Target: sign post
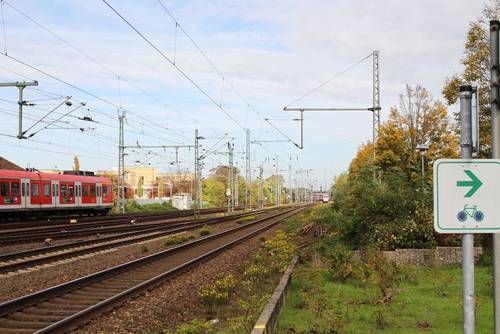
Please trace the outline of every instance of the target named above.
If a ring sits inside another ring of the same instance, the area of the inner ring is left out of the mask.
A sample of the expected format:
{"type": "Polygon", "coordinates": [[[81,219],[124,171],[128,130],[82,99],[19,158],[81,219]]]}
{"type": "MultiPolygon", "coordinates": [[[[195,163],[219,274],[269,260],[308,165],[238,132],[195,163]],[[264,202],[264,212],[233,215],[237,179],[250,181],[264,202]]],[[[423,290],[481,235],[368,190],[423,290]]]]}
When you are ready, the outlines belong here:
{"type": "Polygon", "coordinates": [[[475,310],[474,273],[474,232],[490,232],[496,228],[495,224],[500,221],[494,219],[493,213],[496,208],[493,202],[494,193],[500,184],[500,181],[495,181],[495,171],[500,172],[499,165],[496,161],[472,160],[472,86],[460,86],[461,160],[437,160],[434,164],[434,227],[438,233],[462,233],[462,260],[463,282],[463,334],[471,334],[475,333],[475,310]]]}

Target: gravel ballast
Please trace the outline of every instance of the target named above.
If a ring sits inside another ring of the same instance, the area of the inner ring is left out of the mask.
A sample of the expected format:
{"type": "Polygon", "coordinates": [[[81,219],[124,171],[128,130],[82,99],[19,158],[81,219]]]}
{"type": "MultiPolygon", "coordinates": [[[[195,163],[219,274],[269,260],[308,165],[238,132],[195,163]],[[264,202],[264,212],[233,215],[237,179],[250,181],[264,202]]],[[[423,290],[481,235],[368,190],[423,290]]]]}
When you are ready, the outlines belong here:
{"type": "Polygon", "coordinates": [[[79,333],[141,333],[153,328],[173,328],[179,324],[206,317],[205,311],[201,305],[198,296],[199,288],[216,280],[222,275],[230,273],[237,273],[241,265],[246,261],[250,260],[260,247],[263,239],[273,236],[278,227],[274,227],[263,233],[189,270],[183,274],[166,282],[154,289],[145,293],[139,297],[126,302],[114,310],[103,315],[75,331],[79,333]]]}

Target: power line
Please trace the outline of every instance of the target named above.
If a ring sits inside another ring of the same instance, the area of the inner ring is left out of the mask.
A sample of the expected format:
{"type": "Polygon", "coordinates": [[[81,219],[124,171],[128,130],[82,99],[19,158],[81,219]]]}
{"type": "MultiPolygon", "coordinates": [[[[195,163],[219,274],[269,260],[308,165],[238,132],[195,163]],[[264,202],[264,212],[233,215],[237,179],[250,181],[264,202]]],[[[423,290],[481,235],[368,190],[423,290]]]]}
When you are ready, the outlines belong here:
{"type": "Polygon", "coordinates": [[[132,29],[148,44],[163,58],[169,62],[178,72],[194,86],[204,95],[220,110],[237,125],[242,129],[245,130],[245,126],[244,128],[222,105],[217,103],[213,97],[211,96],[188,75],[167,56],[154,44],[143,34],[122,15],[112,6],[105,0],[101,0],[118,16],[132,29]]]}
{"type": "Polygon", "coordinates": [[[291,105],[301,100],[319,89],[323,87],[332,81],[336,79],[350,70],[364,61],[372,57],[373,53],[370,53],[369,55],[361,59],[347,67],[329,79],[325,81],[319,85],[315,87],[298,98],[287,104],[285,107],[286,108],[291,105]]]}
{"type": "MultiPolygon", "coordinates": [[[[159,124],[148,119],[142,116],[135,112],[128,109],[122,108],[115,103],[99,96],[85,89],[79,87],[71,83],[37,67],[17,58],[7,54],[1,53],[6,57],[33,70],[38,72],[44,75],[49,77],[54,80],[64,84],[76,90],[92,97],[102,102],[135,115],[135,116],[148,122],[154,125],[162,128],[170,132],[170,129],[164,127],[159,124]]],[[[181,144],[181,142],[177,142],[173,140],[170,141],[181,144]]]]}

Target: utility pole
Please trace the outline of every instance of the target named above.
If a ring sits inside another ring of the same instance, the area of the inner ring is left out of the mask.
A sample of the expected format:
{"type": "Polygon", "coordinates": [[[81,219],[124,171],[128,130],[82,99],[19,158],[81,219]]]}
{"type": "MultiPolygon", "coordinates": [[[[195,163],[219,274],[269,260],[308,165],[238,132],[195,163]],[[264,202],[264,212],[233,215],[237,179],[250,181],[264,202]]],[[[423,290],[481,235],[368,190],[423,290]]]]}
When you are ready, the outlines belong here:
{"type": "MultiPolygon", "coordinates": [[[[492,159],[500,159],[500,71],[500,66],[499,37],[500,23],[497,19],[490,21],[490,62],[491,66],[490,71],[490,83],[491,89],[490,94],[492,121],[492,159]]],[[[500,334],[500,234],[493,233],[493,262],[494,284],[494,334],[500,334]]],[[[477,109],[477,117],[479,117],[479,109],[477,109]]],[[[479,137],[478,132],[475,136],[479,137]]],[[[479,96],[478,91],[476,96],[479,96]]]]}
{"type": "Polygon", "coordinates": [[[228,213],[230,214],[234,212],[234,181],[233,160],[233,145],[229,140],[228,145],[228,155],[229,159],[228,178],[228,182],[226,194],[228,197],[228,213]]]}
{"type": "Polygon", "coordinates": [[[373,103],[372,107],[373,119],[373,132],[372,139],[374,147],[373,152],[373,156],[375,161],[375,147],[376,141],[378,137],[378,133],[380,125],[380,91],[379,68],[379,51],[374,49],[373,54],[373,66],[372,70],[373,78],[372,82],[373,86],[372,92],[373,94],[373,103]]]}
{"type": "Polygon", "coordinates": [[[233,186],[234,192],[234,203],[235,207],[239,206],[239,180],[238,173],[235,168],[233,172],[234,188],[233,186]]]}
{"type": "Polygon", "coordinates": [[[23,106],[26,105],[26,101],[24,101],[23,96],[23,91],[25,87],[30,86],[38,86],[38,82],[36,81],[24,81],[20,82],[14,82],[0,83],[0,87],[17,87],[19,92],[18,106],[19,110],[18,118],[18,133],[17,138],[20,139],[27,139],[24,135],[23,128],[23,106]]]}
{"type": "Polygon", "coordinates": [[[118,117],[119,119],[119,144],[118,149],[119,147],[118,176],[118,205],[120,213],[125,213],[125,202],[124,181],[125,173],[124,158],[125,154],[124,149],[125,148],[124,141],[124,123],[125,113],[121,112],[118,117]]]}
{"type": "MultiPolygon", "coordinates": [[[[463,326],[464,334],[473,334],[475,331],[475,310],[474,273],[474,238],[472,233],[462,234],[462,246],[463,288],[463,317],[464,321],[463,326]]],[[[461,159],[472,159],[472,86],[460,86],[460,116],[461,138],[461,159]]]]}
{"type": "MultiPolygon", "coordinates": [[[[284,107],[283,111],[298,111],[301,113],[299,119],[293,119],[301,122],[301,144],[292,143],[300,149],[304,149],[303,138],[303,124],[304,120],[303,113],[306,111],[310,112],[312,111],[316,112],[333,111],[372,111],[372,141],[375,146],[378,135],[378,132],[380,124],[380,87],[379,64],[379,51],[375,49],[372,53],[373,62],[372,75],[372,106],[367,108],[306,108],[302,107],[294,108],[284,107]]],[[[273,127],[275,126],[268,121],[273,127]]],[[[375,149],[374,151],[374,158],[375,156],[375,149]]]]}
{"type": "Polygon", "coordinates": [[[263,165],[259,166],[259,178],[258,201],[258,208],[261,209],[264,207],[264,201],[263,182],[263,165]]]}
{"type": "Polygon", "coordinates": [[[202,203],[201,198],[201,193],[202,189],[201,184],[201,172],[200,157],[199,152],[200,146],[199,141],[201,138],[199,135],[198,129],[195,129],[195,157],[194,161],[195,175],[194,174],[195,180],[196,204],[194,214],[197,219],[200,215],[200,211],[202,203]]]}
{"type": "Polygon", "coordinates": [[[288,197],[287,202],[289,205],[292,201],[292,182],[291,178],[292,173],[291,156],[289,158],[288,178],[288,187],[287,195],[288,197]]]}
{"type": "Polygon", "coordinates": [[[250,198],[251,192],[250,193],[251,181],[251,150],[250,131],[248,128],[246,131],[246,154],[245,158],[246,166],[245,180],[246,178],[245,189],[245,210],[248,210],[250,206],[251,200],[251,196],[250,198]]]}
{"type": "Polygon", "coordinates": [[[279,179],[278,155],[275,158],[275,204],[278,208],[280,205],[280,187],[278,177],[279,179]]]}

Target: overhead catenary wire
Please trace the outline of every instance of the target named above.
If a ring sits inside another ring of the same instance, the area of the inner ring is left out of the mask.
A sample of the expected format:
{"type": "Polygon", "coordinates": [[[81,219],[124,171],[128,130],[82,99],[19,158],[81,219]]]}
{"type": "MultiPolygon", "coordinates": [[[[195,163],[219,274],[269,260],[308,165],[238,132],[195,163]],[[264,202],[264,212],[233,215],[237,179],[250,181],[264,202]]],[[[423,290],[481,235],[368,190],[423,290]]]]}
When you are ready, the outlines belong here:
{"type": "MultiPolygon", "coordinates": [[[[131,86],[138,90],[142,93],[158,101],[163,102],[142,88],[131,81],[125,78],[101,62],[96,58],[91,55],[80,48],[69,42],[64,38],[42,24],[41,23],[17,8],[5,0],[0,0],[3,1],[12,9],[27,19],[34,24],[54,37],[68,47],[79,53],[96,64],[103,69],[109,73],[118,80],[119,100],[119,107],[121,108],[122,104],[121,97],[121,92],[120,81],[125,81],[131,86]]],[[[178,112],[180,115],[184,115],[182,113],[178,112]]]]}
{"type": "Polygon", "coordinates": [[[216,100],[209,94],[195,81],[182,69],[176,64],[162,51],[153,43],[131,23],[120,13],[106,0],[100,0],[103,2],[133,30],[149,45],[163,58],[169,62],[180,74],[194,86],[216,106],[220,110],[239,127],[244,130],[247,129],[239,123],[222,105],[218,104],[216,100]]]}
{"type": "Polygon", "coordinates": [[[369,55],[362,58],[356,62],[348,66],[341,71],[334,75],[334,76],[323,82],[319,85],[306,92],[306,93],[292,101],[288,103],[285,107],[285,109],[291,105],[292,105],[303,99],[311,94],[316,91],[320,89],[331,82],[336,79],[350,70],[363,62],[373,56],[373,53],[370,53],[369,55]]]}
{"type": "MultiPolygon", "coordinates": [[[[111,101],[97,95],[87,90],[77,86],[48,72],[26,62],[20,59],[7,54],[2,53],[2,55],[14,61],[27,67],[44,75],[49,77],[54,80],[64,84],[80,92],[90,96],[102,102],[112,106],[118,109],[121,109],[129,113],[133,114],[137,117],[166,130],[171,131],[167,128],[149,119],[144,117],[137,113],[133,111],[128,109],[122,108],[117,104],[111,101]]],[[[181,142],[177,142],[173,140],[170,141],[181,144],[181,142]]]]}
{"type": "Polygon", "coordinates": [[[0,0],[0,7],[2,23],[3,42],[3,45],[4,53],[7,54],[7,47],[6,28],[5,24],[4,7],[4,0],[0,0]]]}

